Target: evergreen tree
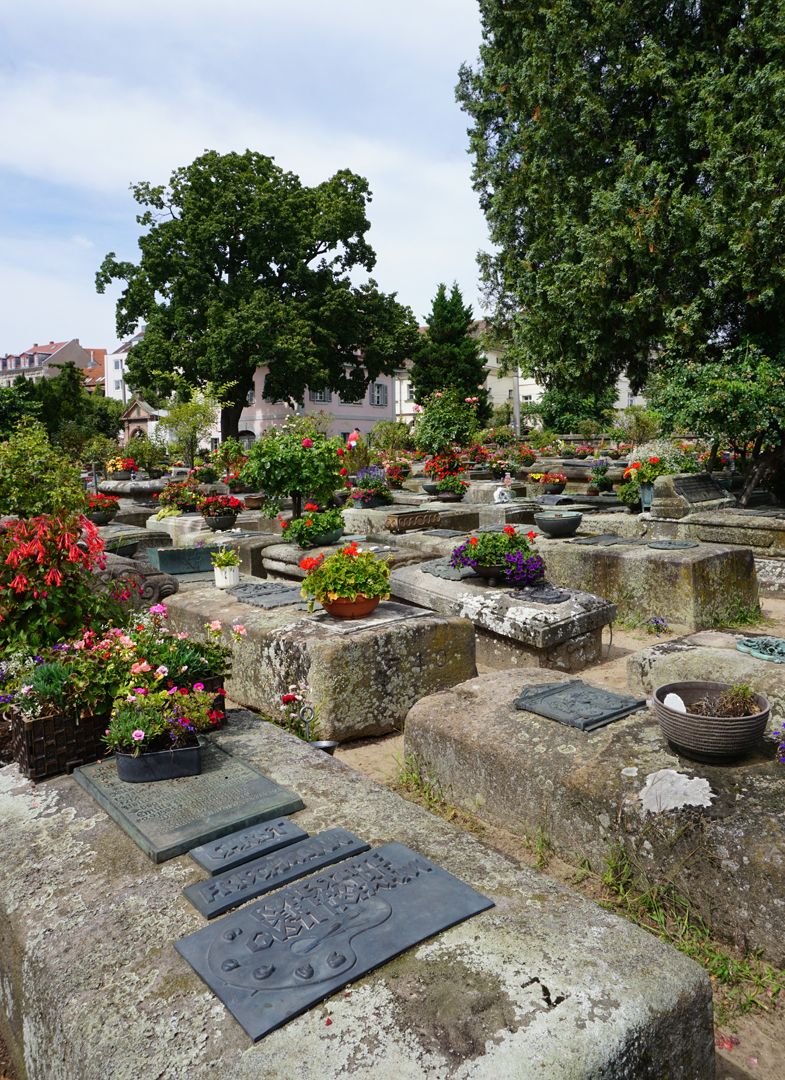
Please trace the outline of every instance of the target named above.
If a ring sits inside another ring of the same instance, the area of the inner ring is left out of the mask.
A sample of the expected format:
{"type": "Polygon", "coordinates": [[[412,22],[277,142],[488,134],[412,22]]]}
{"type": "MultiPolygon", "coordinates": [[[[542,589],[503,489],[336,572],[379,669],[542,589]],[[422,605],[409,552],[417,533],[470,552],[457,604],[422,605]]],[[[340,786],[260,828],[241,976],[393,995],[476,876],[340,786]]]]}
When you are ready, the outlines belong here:
{"type": "Polygon", "coordinates": [[[702,3],[643,0],[480,0],[484,37],[477,66],[462,68],[457,97],[471,118],[471,150],[475,158],[474,181],[496,250],[480,258],[483,275],[495,307],[494,320],[511,334],[511,357],[547,385],[567,390],[600,391],[626,369],[636,390],[658,363],[721,362],[745,342],[782,366],[785,324],[785,198],[781,183],[785,154],[785,7],[780,0],[708,0],[702,3]]]}
{"type": "Polygon", "coordinates": [[[434,298],[430,315],[426,317],[427,328],[416,350],[410,372],[416,401],[421,405],[433,392],[452,388],[463,398],[479,398],[477,417],[484,424],[490,417],[489,393],[485,385],[488,370],[476,338],[469,335],[475,324],[471,306],[465,305],[458,285],[454,283],[448,296],[445,283],[441,283],[434,298]]]}

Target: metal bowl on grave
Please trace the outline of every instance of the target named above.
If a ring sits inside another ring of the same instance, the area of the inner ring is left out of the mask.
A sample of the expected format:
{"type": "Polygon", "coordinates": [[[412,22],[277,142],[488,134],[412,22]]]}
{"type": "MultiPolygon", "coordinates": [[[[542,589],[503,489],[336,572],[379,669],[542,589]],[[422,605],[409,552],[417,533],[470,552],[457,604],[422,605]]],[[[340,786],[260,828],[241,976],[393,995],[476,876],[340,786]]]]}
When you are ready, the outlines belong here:
{"type": "Polygon", "coordinates": [[[535,523],[541,531],[551,538],[565,538],[574,536],[582,521],[582,513],[576,511],[562,510],[549,510],[534,513],[534,519],[535,523]]]}

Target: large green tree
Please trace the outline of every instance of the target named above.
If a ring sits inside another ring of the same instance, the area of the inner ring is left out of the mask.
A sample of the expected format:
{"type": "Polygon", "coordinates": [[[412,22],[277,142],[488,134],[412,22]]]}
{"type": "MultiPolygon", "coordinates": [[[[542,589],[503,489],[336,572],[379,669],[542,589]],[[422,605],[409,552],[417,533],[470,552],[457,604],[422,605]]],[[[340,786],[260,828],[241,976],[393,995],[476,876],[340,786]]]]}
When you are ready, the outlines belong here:
{"type": "Polygon", "coordinates": [[[485,423],[491,416],[488,391],[485,382],[488,372],[478,341],[472,334],[476,326],[471,306],[465,304],[457,283],[453,285],[448,295],[445,283],[440,283],[433,301],[431,313],[426,317],[427,328],[418,345],[410,371],[416,401],[422,405],[432,393],[450,388],[456,390],[461,397],[478,397],[479,401],[476,412],[479,420],[485,423]]]}
{"type": "Polygon", "coordinates": [[[49,441],[78,457],[87,442],[98,435],[115,441],[120,433],[123,405],[119,402],[86,390],[82,373],[73,363],[66,363],[60,368],[55,376],[33,382],[19,375],[11,387],[0,390],[0,438],[7,437],[21,419],[38,419],[44,424],[49,441]]]}
{"type": "Polygon", "coordinates": [[[416,326],[411,311],[378,289],[373,279],[356,285],[357,272],[372,270],[376,256],[364,236],[370,225],[365,211],[371,196],[365,179],[345,169],[312,188],[302,184],[297,176],[278,167],[271,158],[255,152],[220,154],[210,151],[173,173],[167,186],[139,183],[132,187],[134,198],[144,209],[136,220],[145,231],[139,241],[141,256],[138,265],[107,255],[96,277],[99,293],[115,278],[127,282],[117,305],[117,332],[124,337],[146,322],[144,338],[129,353],[129,381],[139,392],[173,390],[178,376],[195,386],[220,385],[228,388],[221,416],[222,438],[235,435],[257,366],[268,364],[264,398],[302,403],[306,388],[335,390],[349,401],[362,396],[369,381],[402,365],[416,343],[416,326]]]}
{"type": "Polygon", "coordinates": [[[479,0],[484,34],[477,65],[462,68],[457,97],[469,115],[475,182],[496,250],[481,257],[483,275],[495,308],[495,320],[511,334],[511,356],[548,385],[596,392],[627,370],[637,389],[655,363],[720,362],[745,340],[781,364],[785,323],[785,7],[780,0],[659,0],[479,0]]]}

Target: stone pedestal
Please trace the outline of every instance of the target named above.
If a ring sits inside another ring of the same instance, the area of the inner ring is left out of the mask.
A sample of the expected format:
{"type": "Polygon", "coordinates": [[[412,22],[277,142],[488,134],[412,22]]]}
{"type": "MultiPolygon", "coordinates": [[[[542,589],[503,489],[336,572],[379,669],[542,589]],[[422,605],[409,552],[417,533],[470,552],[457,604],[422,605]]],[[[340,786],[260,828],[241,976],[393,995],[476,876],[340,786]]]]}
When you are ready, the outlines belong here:
{"type": "Polygon", "coordinates": [[[452,580],[428,572],[419,564],[394,570],[391,576],[393,596],[450,615],[470,619],[477,632],[477,652],[479,661],[487,666],[502,669],[515,665],[544,667],[565,671],[578,671],[598,661],[600,657],[602,628],[613,621],[616,611],[615,606],[596,596],[573,589],[565,590],[569,597],[561,603],[545,604],[522,600],[510,595],[514,585],[491,587],[473,576],[452,580]]]}
{"type": "Polygon", "coordinates": [[[226,628],[238,623],[246,627],[247,637],[232,643],[233,669],[225,688],[231,699],[272,716],[279,715],[282,695],[293,685],[305,680],[310,688],[310,702],[317,708],[320,738],[341,741],[385,733],[401,728],[408,708],[423,695],[457,684],[476,672],[473,628],[469,622],[384,601],[370,617],[356,620],[335,619],[320,609],[309,616],[295,594],[291,605],[269,609],[250,605],[208,585],[192,584],[168,604],[171,624],[198,637],[204,636],[205,625],[218,618],[226,628]]]}

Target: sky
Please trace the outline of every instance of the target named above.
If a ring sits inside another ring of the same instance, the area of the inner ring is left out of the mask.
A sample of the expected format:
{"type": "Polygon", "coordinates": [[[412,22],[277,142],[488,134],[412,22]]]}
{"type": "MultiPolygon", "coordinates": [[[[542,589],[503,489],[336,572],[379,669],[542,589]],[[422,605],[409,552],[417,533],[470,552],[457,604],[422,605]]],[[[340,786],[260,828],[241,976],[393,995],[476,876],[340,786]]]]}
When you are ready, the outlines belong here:
{"type": "Polygon", "coordinates": [[[186,165],[206,149],[262,152],[312,185],[346,167],[368,178],[373,196],[368,237],[378,256],[373,275],[383,290],[393,292],[423,321],[439,282],[457,282],[478,316],[482,311],[475,254],[488,246],[485,223],[472,187],[466,118],[454,100],[459,64],[474,61],[481,41],[477,0],[187,0],[26,0],[22,5],[0,0],[0,354],[18,352],[32,344],[77,337],[85,347],[115,347],[115,304],[120,287],[102,296],[95,293],[94,275],[107,251],[137,262],[139,229],[129,184],[142,180],[164,184],[175,167],[186,165]]]}

